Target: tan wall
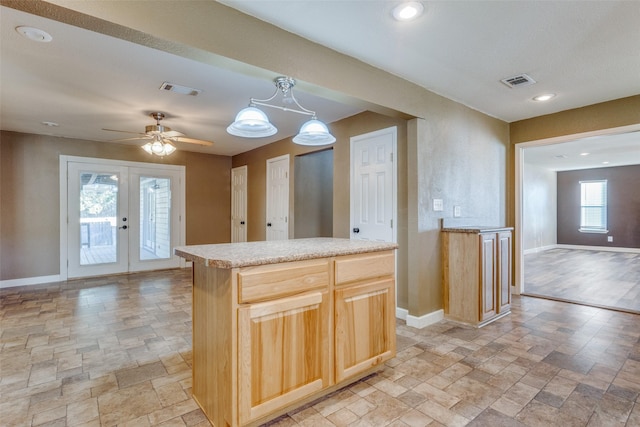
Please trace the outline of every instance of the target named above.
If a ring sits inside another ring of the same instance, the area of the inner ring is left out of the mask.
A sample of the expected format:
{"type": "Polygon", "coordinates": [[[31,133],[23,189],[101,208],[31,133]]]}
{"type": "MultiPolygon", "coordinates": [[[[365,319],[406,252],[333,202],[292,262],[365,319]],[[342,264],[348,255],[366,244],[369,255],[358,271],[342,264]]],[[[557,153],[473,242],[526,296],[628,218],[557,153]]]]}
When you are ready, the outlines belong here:
{"type": "MultiPolygon", "coordinates": [[[[333,237],[349,238],[350,212],[350,137],[390,127],[396,126],[398,133],[398,237],[400,248],[398,252],[398,304],[406,304],[406,267],[407,263],[406,242],[407,227],[406,216],[407,211],[406,172],[406,121],[370,112],[367,112],[330,124],[330,129],[337,142],[333,144],[334,166],[333,193],[333,237]]],[[[286,154],[290,154],[290,204],[289,215],[291,219],[289,226],[290,237],[295,237],[293,233],[295,221],[304,219],[297,219],[293,208],[295,202],[294,195],[294,157],[298,155],[323,149],[327,147],[307,147],[294,144],[289,138],[233,157],[233,167],[248,165],[248,223],[247,236],[249,241],[265,240],[266,234],[266,160],[286,154]]]]}
{"type": "Polygon", "coordinates": [[[0,135],[0,191],[2,195],[0,207],[0,280],[6,280],[59,274],[60,257],[59,242],[60,229],[59,176],[59,155],[65,155],[144,162],[186,165],[186,244],[228,242],[230,235],[230,157],[200,154],[178,151],[165,159],[151,157],[136,146],[61,138],[2,131],[0,135]]]}
{"type": "Polygon", "coordinates": [[[640,95],[634,96],[574,109],[514,122],[510,124],[510,139],[512,144],[543,139],[632,125],[640,124],[640,95]]]}

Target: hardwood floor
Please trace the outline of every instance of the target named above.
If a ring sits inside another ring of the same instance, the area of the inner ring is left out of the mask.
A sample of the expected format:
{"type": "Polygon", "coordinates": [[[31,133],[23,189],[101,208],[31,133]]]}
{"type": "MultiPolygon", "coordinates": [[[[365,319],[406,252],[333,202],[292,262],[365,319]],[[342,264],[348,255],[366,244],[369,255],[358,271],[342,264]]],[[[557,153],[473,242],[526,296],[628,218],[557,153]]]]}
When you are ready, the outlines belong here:
{"type": "MultiPolygon", "coordinates": [[[[272,422],[271,426],[553,426],[640,426],[640,316],[631,314],[528,297],[515,297],[511,314],[478,330],[445,320],[420,331],[397,321],[398,355],[387,363],[383,371],[272,422]]],[[[191,397],[191,270],[168,270],[0,290],[0,426],[209,426],[208,422],[191,397]]]]}
{"type": "Polygon", "coordinates": [[[616,252],[564,249],[552,249],[542,252],[525,255],[524,262],[525,294],[552,298],[564,301],[570,301],[600,307],[611,308],[640,314],[640,254],[616,252]]]}

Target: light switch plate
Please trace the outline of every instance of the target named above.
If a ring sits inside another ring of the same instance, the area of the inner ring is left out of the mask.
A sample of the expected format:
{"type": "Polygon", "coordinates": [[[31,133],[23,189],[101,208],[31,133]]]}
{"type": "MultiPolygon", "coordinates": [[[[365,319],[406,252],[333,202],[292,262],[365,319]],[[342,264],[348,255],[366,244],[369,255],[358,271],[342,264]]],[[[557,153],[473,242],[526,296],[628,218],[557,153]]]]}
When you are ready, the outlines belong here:
{"type": "Polygon", "coordinates": [[[433,210],[436,211],[443,211],[443,199],[433,199],[433,210]]]}
{"type": "Polygon", "coordinates": [[[453,215],[455,217],[460,217],[461,215],[461,206],[454,206],[454,210],[453,215]]]}
{"type": "Polygon", "coordinates": [[[607,236],[607,241],[609,242],[613,242],[613,236],[607,236]]]}

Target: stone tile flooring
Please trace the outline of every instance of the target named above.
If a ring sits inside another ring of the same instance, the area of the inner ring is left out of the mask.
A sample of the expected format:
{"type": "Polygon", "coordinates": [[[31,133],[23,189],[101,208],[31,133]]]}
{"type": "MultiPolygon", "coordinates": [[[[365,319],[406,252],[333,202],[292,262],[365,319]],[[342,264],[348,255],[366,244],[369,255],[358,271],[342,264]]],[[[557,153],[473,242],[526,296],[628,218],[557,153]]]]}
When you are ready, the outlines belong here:
{"type": "MultiPolygon", "coordinates": [[[[640,426],[640,319],[638,315],[526,297],[514,297],[513,313],[479,330],[446,321],[418,330],[398,321],[398,355],[379,373],[278,419],[270,426],[629,426],[640,426]]],[[[191,397],[191,305],[190,270],[169,270],[0,290],[0,426],[206,426],[210,425],[191,397]]]]}
{"type": "Polygon", "coordinates": [[[554,298],[563,301],[572,301],[599,307],[609,307],[634,313],[640,314],[640,253],[615,252],[568,249],[553,249],[524,256],[525,294],[554,298]]]}

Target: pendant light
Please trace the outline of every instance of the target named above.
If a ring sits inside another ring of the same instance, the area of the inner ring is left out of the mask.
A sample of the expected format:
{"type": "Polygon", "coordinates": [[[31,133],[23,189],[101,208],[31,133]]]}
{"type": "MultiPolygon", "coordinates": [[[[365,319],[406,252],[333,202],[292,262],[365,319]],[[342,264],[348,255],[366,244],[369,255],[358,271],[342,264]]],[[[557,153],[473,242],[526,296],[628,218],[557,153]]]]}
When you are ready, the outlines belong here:
{"type": "Polygon", "coordinates": [[[293,88],[296,82],[293,78],[281,76],[274,80],[276,90],[270,98],[264,99],[251,98],[248,107],[240,111],[237,115],[234,122],[227,128],[227,132],[232,135],[247,138],[258,138],[272,136],[277,132],[277,128],[271,123],[265,113],[256,106],[276,108],[286,112],[293,112],[310,116],[312,119],[303,124],[299,132],[293,139],[293,143],[304,145],[323,145],[330,144],[336,141],[335,137],[330,134],[326,124],[318,120],[315,112],[302,107],[293,94],[293,88]],[[289,104],[294,103],[297,109],[270,103],[281,92],[283,100],[287,100],[289,104]]]}

